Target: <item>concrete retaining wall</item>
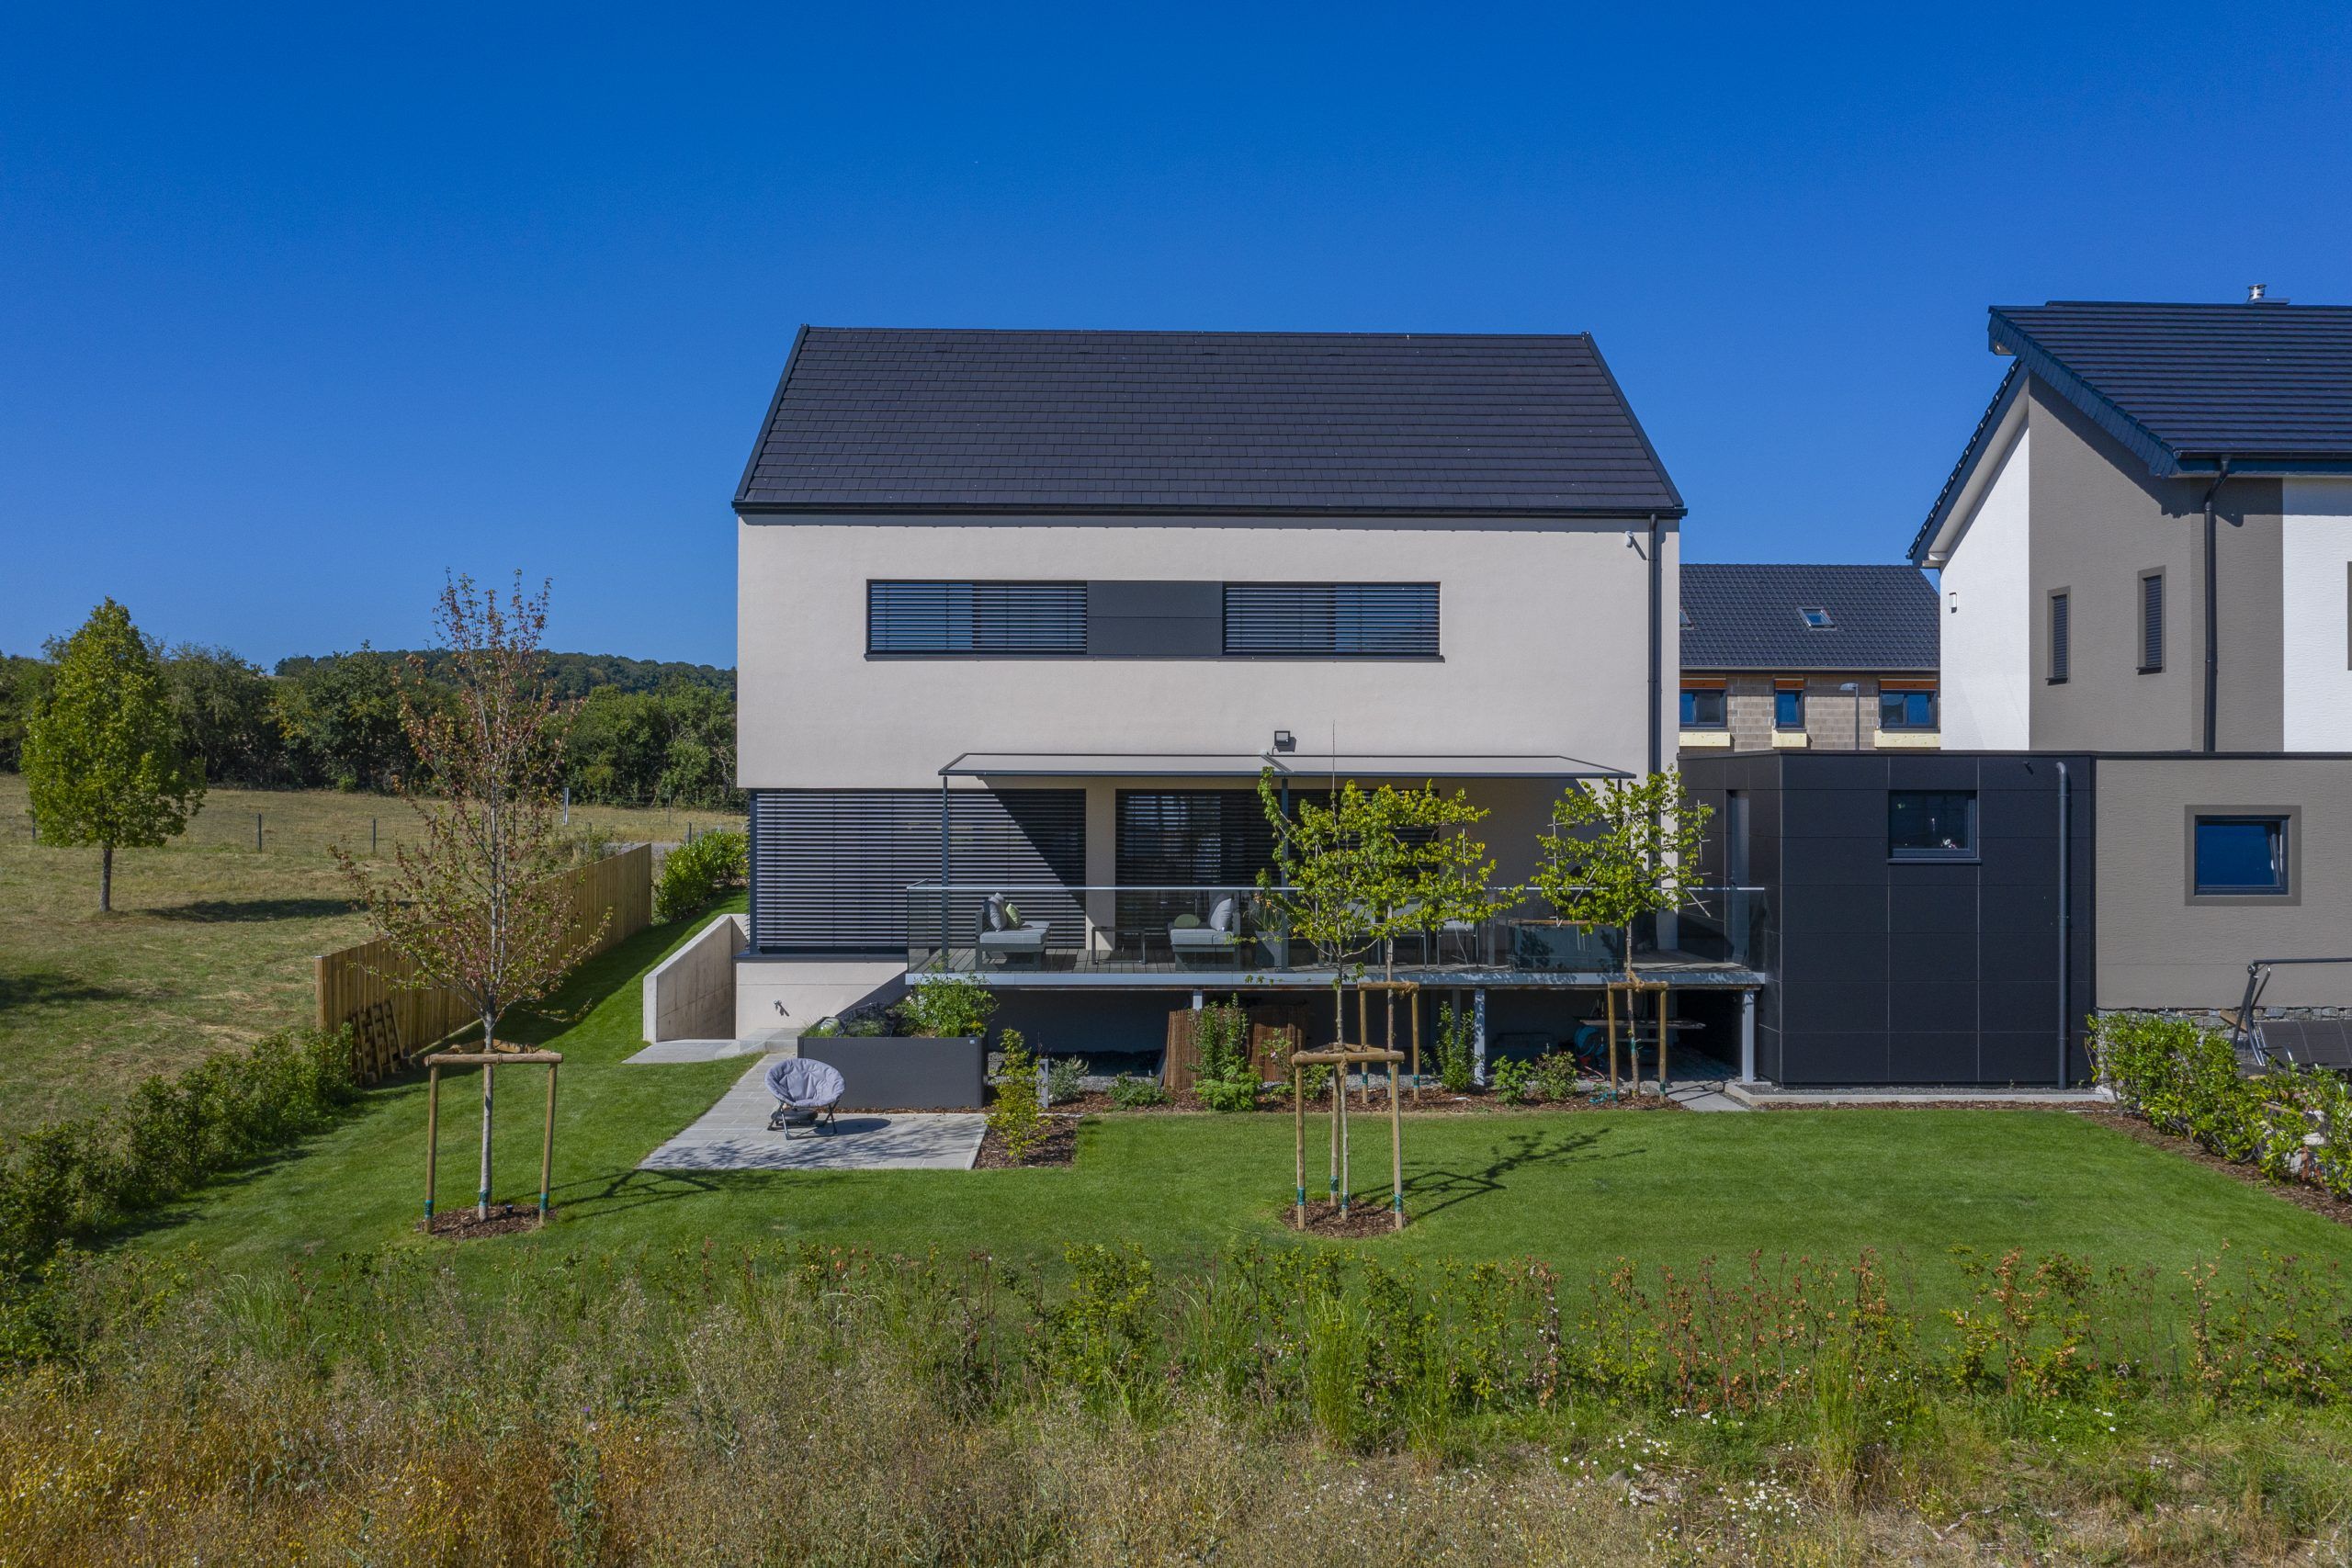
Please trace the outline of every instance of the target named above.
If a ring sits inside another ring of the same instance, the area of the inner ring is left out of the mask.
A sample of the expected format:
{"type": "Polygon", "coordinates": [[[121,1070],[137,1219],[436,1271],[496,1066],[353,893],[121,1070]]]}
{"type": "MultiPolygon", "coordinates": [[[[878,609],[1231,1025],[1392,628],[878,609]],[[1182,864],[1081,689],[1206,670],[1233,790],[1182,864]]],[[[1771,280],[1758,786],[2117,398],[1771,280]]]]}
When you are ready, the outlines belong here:
{"type": "Polygon", "coordinates": [[[643,978],[643,1037],[650,1044],[678,1039],[728,1039],[736,1037],[735,956],[748,944],[748,928],[741,915],[721,915],[643,978]]]}

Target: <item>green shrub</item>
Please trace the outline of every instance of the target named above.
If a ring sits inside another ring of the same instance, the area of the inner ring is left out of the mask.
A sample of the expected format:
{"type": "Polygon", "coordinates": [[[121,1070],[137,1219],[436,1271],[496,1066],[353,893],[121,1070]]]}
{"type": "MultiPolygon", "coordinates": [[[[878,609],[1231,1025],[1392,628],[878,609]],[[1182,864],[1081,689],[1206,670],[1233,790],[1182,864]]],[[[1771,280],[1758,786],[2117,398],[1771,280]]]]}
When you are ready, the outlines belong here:
{"type": "Polygon", "coordinates": [[[1039,1101],[1037,1065],[1020,1031],[1007,1028],[1001,1036],[1001,1064],[999,1074],[992,1081],[996,1091],[987,1125],[998,1134],[1012,1160],[1020,1162],[1043,1140],[1048,1127],[1039,1101]]]}
{"type": "Polygon", "coordinates": [[[1263,1087],[1250,1052],[1250,1027],[1246,1011],[1235,997],[1226,1004],[1205,1006],[1193,1015],[1193,1040],[1196,1056],[1194,1092],[1202,1103],[1214,1110],[1230,1111],[1255,1109],[1263,1087]]]}
{"type": "Polygon", "coordinates": [[[1169,1102],[1169,1095],[1157,1079],[1124,1073],[1115,1077],[1109,1090],[1110,1100],[1116,1109],[1134,1110],[1163,1105],[1169,1102]]]}
{"type": "Polygon", "coordinates": [[[658,921],[667,922],[689,919],[707,907],[721,891],[743,886],[748,879],[748,839],[744,832],[729,829],[715,829],[667,852],[655,887],[654,912],[658,921]]]}
{"type": "Polygon", "coordinates": [[[1081,1081],[1088,1070],[1089,1064],[1085,1058],[1071,1056],[1048,1059],[1046,1075],[1046,1097],[1050,1102],[1058,1103],[1076,1099],[1082,1091],[1081,1081]]]}
{"type": "Polygon", "coordinates": [[[1196,1081],[1194,1088],[1196,1096],[1204,1105],[1216,1111],[1245,1111],[1257,1108],[1262,1086],[1252,1078],[1203,1078],[1196,1081]]]}
{"type": "Polygon", "coordinates": [[[2325,1070],[2280,1066],[2256,1077],[2242,1074],[2229,1037],[2182,1020],[2123,1012],[2095,1020],[2092,1045],[2099,1074],[2124,1105],[2159,1129],[2190,1139],[2210,1152],[2233,1161],[2253,1163],[2275,1180],[2311,1179],[2340,1198],[2352,1199],[2352,1089],[2325,1070]]]}
{"type": "Polygon", "coordinates": [[[982,1035],[998,1003],[995,995],[985,987],[966,976],[950,976],[922,981],[911,987],[898,1009],[902,1022],[912,1036],[944,1039],[982,1035]]]}
{"type": "Polygon", "coordinates": [[[1441,1085],[1449,1091],[1459,1094],[1470,1091],[1474,1082],[1471,1019],[1448,1003],[1440,1006],[1437,1019],[1435,1043],[1441,1085]]]}
{"type": "Polygon", "coordinates": [[[1505,1058],[1497,1062],[1492,1075],[1493,1086],[1502,1102],[1512,1105],[1525,1104],[1529,1099],[1535,1078],[1535,1069],[1525,1062],[1513,1058],[1505,1058]]]}
{"type": "Polygon", "coordinates": [[[1547,1101],[1566,1101],[1577,1097],[1580,1077],[1573,1053],[1562,1051],[1546,1054],[1532,1066],[1532,1089],[1535,1096],[1547,1101]]]}
{"type": "Polygon", "coordinates": [[[110,1118],[58,1122],[23,1134],[0,1157],[0,1272],[19,1272],[40,1263],[63,1245],[100,1234],[155,1206],[180,1198],[217,1175],[251,1163],[328,1125],[355,1092],[350,1072],[352,1043],[347,1032],[297,1031],[273,1035],[241,1052],[215,1054],[175,1077],[152,1077],[137,1087],[125,1108],[110,1118]]]}

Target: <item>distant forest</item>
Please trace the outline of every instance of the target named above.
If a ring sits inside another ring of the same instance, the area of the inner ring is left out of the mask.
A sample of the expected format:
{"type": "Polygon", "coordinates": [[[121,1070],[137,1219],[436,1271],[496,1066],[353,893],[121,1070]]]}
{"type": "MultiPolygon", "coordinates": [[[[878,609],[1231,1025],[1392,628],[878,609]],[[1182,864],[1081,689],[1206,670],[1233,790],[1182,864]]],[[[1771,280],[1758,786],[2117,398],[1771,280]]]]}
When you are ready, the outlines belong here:
{"type": "MultiPolygon", "coordinates": [[[[600,687],[628,693],[654,693],[680,686],[700,687],[733,696],[734,671],[707,665],[636,660],[619,656],[551,651],[541,656],[558,697],[566,700],[582,699],[600,687]]],[[[383,650],[374,655],[403,667],[413,659],[422,660],[429,675],[443,677],[452,656],[445,649],[383,650]]],[[[315,656],[296,656],[278,660],[273,672],[279,677],[296,677],[324,660],[315,656]]]]}
{"type": "MultiPolygon", "coordinates": [[[[406,652],[371,650],[285,659],[270,672],[226,649],[189,644],[156,649],[170,682],[185,745],[203,761],[208,783],[261,787],[324,787],[360,791],[389,790],[415,765],[400,722],[400,689],[413,667],[406,652]]],[[[732,670],[582,653],[545,654],[551,683],[561,702],[566,779],[576,799],[603,804],[740,809],[742,798],[735,787],[735,694],[732,670]]],[[[0,655],[0,772],[17,769],[26,723],[50,684],[51,659],[0,655]]],[[[435,649],[421,654],[429,695],[450,656],[435,649]]]]}

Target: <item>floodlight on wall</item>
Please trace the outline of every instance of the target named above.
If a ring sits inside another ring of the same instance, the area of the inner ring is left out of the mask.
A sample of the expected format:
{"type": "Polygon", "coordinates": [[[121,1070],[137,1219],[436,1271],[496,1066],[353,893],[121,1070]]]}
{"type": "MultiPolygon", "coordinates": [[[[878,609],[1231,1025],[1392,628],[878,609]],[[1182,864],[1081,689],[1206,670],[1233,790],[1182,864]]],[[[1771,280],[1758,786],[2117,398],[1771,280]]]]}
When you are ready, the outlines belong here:
{"type": "Polygon", "coordinates": [[[1272,745],[1275,751],[1279,753],[1287,753],[1295,751],[1296,742],[1294,734],[1286,729],[1279,729],[1274,732],[1272,745]]]}

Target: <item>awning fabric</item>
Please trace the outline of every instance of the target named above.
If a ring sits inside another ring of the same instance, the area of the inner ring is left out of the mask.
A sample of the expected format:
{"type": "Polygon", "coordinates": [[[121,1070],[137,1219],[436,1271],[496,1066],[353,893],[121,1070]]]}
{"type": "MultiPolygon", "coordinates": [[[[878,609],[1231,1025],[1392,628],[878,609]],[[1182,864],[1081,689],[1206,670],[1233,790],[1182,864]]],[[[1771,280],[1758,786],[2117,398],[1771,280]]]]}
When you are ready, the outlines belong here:
{"type": "Polygon", "coordinates": [[[941,768],[942,777],[1151,777],[1253,778],[1269,767],[1278,775],[1305,779],[1336,775],[1356,779],[1419,780],[1486,778],[1557,779],[1630,776],[1623,772],[1571,757],[1547,754],[1480,754],[1138,753],[967,752],[941,768]]]}

